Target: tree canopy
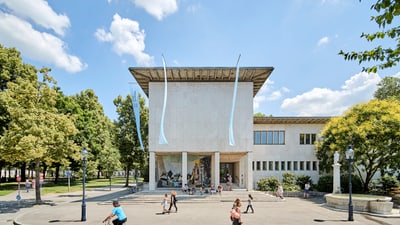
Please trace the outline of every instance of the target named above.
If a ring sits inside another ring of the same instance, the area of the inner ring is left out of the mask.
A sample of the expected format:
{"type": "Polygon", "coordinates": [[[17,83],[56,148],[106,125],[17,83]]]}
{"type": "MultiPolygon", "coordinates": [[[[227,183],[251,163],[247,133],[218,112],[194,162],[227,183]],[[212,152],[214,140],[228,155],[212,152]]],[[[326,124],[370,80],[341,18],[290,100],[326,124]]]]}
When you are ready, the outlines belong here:
{"type": "MultiPolygon", "coordinates": [[[[364,192],[368,191],[368,186],[374,176],[378,171],[383,174],[389,170],[399,170],[400,152],[400,102],[394,99],[388,99],[386,100],[372,100],[368,103],[356,105],[346,112],[344,116],[332,118],[320,133],[321,141],[316,143],[316,153],[317,157],[320,161],[321,170],[330,171],[333,163],[333,155],[336,150],[343,157],[348,145],[352,145],[354,152],[354,168],[362,180],[364,192]]],[[[342,165],[345,164],[345,159],[341,156],[342,165]]]]}
{"type": "Polygon", "coordinates": [[[375,91],[374,96],[377,99],[385,99],[394,98],[400,101],[400,78],[394,77],[385,77],[385,78],[381,80],[381,81],[378,85],[378,89],[375,91]]]}
{"type": "Polygon", "coordinates": [[[371,10],[376,11],[377,15],[371,17],[371,21],[375,22],[381,30],[371,34],[363,33],[361,35],[366,41],[371,42],[380,39],[393,39],[395,44],[393,46],[385,47],[380,45],[370,50],[345,52],[342,50],[338,53],[343,56],[345,60],[349,60],[353,61],[357,60],[360,64],[364,62],[375,61],[377,64],[370,67],[364,67],[363,70],[369,72],[375,72],[379,69],[383,69],[396,66],[400,60],[400,27],[398,24],[391,26],[395,18],[400,15],[400,0],[377,0],[376,3],[371,6],[371,10]]]}
{"type": "MultiPolygon", "coordinates": [[[[116,106],[118,115],[118,120],[116,123],[117,132],[116,130],[116,142],[121,156],[121,162],[126,172],[130,171],[132,169],[139,169],[143,171],[146,167],[147,170],[147,151],[146,147],[144,152],[141,150],[139,141],[138,136],[138,132],[140,132],[144,143],[143,144],[144,146],[148,146],[147,140],[148,134],[148,110],[145,104],[145,99],[142,97],[140,97],[140,109],[141,107],[140,116],[140,131],[137,130],[135,123],[135,119],[133,111],[132,103],[132,99],[131,95],[127,95],[125,99],[122,96],[118,96],[114,101],[114,105],[116,106]]],[[[129,177],[127,175],[126,182],[127,186],[129,177]]]]}
{"type": "MultiPolygon", "coordinates": [[[[41,162],[47,165],[56,162],[63,164],[67,164],[66,157],[76,158],[78,151],[77,145],[73,141],[73,137],[77,131],[73,122],[74,118],[57,112],[56,105],[57,92],[52,86],[55,82],[52,77],[47,75],[49,69],[41,69],[42,81],[40,82],[18,77],[13,81],[9,81],[5,90],[0,92],[0,105],[2,105],[8,114],[9,121],[6,129],[0,138],[0,154],[2,159],[12,163],[33,161],[35,165],[36,183],[36,202],[41,203],[39,183],[40,167],[41,162]]],[[[28,73],[36,74],[38,71],[33,67],[29,67],[28,73]]]]}

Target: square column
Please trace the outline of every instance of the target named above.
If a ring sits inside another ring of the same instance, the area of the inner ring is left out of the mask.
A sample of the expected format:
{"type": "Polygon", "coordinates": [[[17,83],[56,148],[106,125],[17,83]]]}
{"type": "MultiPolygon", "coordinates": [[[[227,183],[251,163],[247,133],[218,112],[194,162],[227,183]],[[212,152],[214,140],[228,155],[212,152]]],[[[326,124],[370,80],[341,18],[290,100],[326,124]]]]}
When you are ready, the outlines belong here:
{"type": "Polygon", "coordinates": [[[156,186],[155,177],[155,152],[149,152],[149,190],[155,190],[156,186]]]}
{"type": "Polygon", "coordinates": [[[253,190],[253,179],[252,166],[253,156],[253,152],[248,152],[247,155],[247,170],[244,179],[245,180],[244,183],[246,186],[247,190],[253,190]]]}
{"type": "Polygon", "coordinates": [[[186,183],[187,185],[187,152],[182,152],[182,175],[181,173],[182,177],[182,188],[186,183]]]}
{"type": "Polygon", "coordinates": [[[214,154],[214,187],[216,188],[220,183],[220,152],[216,151],[214,154]]]}

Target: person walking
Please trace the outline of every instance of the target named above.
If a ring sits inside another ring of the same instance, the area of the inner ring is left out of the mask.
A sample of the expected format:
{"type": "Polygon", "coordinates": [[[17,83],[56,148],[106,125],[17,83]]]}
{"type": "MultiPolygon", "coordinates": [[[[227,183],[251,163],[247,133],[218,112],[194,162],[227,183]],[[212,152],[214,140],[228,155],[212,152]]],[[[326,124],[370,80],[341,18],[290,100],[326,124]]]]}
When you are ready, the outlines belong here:
{"type": "Polygon", "coordinates": [[[27,179],[25,183],[26,192],[28,193],[31,185],[29,179],[27,179]]]}
{"type": "Polygon", "coordinates": [[[176,191],[172,191],[171,194],[170,201],[169,210],[168,208],[168,213],[169,213],[173,205],[175,208],[175,212],[179,211],[178,210],[178,209],[176,205],[177,200],[176,197],[177,194],[176,191]]]}
{"type": "Polygon", "coordinates": [[[232,208],[230,212],[231,212],[230,219],[231,217],[232,225],[240,225],[242,224],[241,217],[241,210],[240,212],[241,202],[239,198],[235,200],[232,208]]]}
{"type": "Polygon", "coordinates": [[[162,200],[161,204],[163,207],[162,214],[164,214],[168,212],[169,213],[168,209],[167,211],[168,199],[168,195],[166,192],[164,195],[163,202],[162,200]]]}
{"type": "Polygon", "coordinates": [[[108,219],[109,220],[115,216],[117,216],[118,217],[111,222],[115,225],[123,225],[127,220],[127,218],[124,212],[124,211],[120,205],[118,201],[113,201],[113,207],[114,207],[110,215],[109,215],[101,222],[105,223],[108,219]]]}
{"type": "Polygon", "coordinates": [[[308,181],[305,185],[304,190],[304,198],[307,199],[309,198],[310,184],[308,181]]]}
{"type": "Polygon", "coordinates": [[[277,196],[281,198],[282,199],[284,199],[283,194],[284,190],[283,192],[283,188],[282,184],[279,184],[278,187],[277,192],[277,196]]]}
{"type": "Polygon", "coordinates": [[[254,210],[252,204],[253,198],[251,194],[248,194],[248,204],[245,212],[243,213],[248,213],[248,211],[250,208],[253,214],[254,212],[254,210]]]}

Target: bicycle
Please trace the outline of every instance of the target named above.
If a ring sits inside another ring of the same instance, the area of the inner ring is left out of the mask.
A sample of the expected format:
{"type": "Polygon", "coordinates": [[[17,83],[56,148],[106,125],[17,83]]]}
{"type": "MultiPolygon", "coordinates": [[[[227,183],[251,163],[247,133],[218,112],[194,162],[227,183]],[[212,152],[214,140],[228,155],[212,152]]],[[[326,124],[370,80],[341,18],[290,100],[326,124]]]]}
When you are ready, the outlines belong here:
{"type": "MultiPolygon", "coordinates": [[[[113,219],[108,219],[102,223],[105,225],[113,225],[112,220],[113,219]]],[[[123,225],[126,224],[126,221],[122,223],[123,225]]]]}

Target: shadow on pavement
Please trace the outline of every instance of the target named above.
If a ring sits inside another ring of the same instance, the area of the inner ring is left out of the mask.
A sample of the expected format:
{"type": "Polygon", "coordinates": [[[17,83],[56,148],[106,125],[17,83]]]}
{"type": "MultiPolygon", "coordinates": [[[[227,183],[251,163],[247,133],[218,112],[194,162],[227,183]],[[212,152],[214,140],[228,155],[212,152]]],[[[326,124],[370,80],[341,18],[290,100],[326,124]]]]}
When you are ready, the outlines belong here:
{"type": "MultiPolygon", "coordinates": [[[[104,201],[108,201],[112,199],[117,199],[120,197],[125,196],[131,193],[128,190],[124,189],[123,190],[115,192],[111,192],[107,194],[99,195],[94,197],[86,198],[85,200],[88,202],[95,202],[104,201]]],[[[73,201],[74,202],[79,202],[82,200],[79,200],[81,199],[73,201]]],[[[76,195],[79,196],[83,196],[81,195],[76,195]]]]}
{"type": "Polygon", "coordinates": [[[71,223],[81,222],[81,220],[50,220],[49,223],[65,222],[73,222],[71,223]]]}
{"type": "MultiPolygon", "coordinates": [[[[0,201],[0,213],[17,213],[22,208],[30,208],[37,204],[36,203],[35,199],[28,199],[26,200],[21,200],[19,204],[18,205],[17,201],[0,201]]],[[[51,201],[42,201],[42,205],[46,204],[52,206],[56,205],[51,201]]]]}
{"type": "Polygon", "coordinates": [[[330,220],[318,219],[314,219],[315,222],[347,222],[347,220],[330,220]]]}

